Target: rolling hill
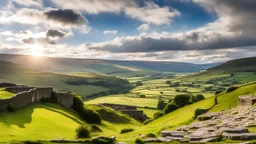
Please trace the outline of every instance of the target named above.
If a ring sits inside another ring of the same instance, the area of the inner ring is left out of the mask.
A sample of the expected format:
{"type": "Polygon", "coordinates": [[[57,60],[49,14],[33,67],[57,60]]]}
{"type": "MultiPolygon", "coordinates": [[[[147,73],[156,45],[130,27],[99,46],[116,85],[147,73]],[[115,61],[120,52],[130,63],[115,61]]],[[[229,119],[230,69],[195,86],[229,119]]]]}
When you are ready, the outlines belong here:
{"type": "Polygon", "coordinates": [[[83,72],[96,73],[127,77],[142,76],[155,74],[163,72],[189,73],[196,72],[218,65],[220,63],[206,64],[197,64],[178,62],[166,62],[144,61],[132,61],[112,60],[90,59],[85,59],[63,58],[37,57],[33,56],[23,55],[0,54],[0,61],[5,61],[23,65],[24,66],[34,69],[46,72],[70,73],[79,72],[83,72]]]}
{"type": "Polygon", "coordinates": [[[11,82],[17,84],[33,86],[53,86],[55,90],[63,91],[67,91],[74,92],[80,95],[85,98],[89,96],[105,95],[111,93],[118,93],[129,90],[132,86],[128,81],[123,79],[111,76],[100,75],[94,74],[82,73],[71,75],[67,75],[47,72],[43,72],[35,70],[19,65],[13,63],[0,61],[0,74],[1,72],[0,82],[11,82]]]}

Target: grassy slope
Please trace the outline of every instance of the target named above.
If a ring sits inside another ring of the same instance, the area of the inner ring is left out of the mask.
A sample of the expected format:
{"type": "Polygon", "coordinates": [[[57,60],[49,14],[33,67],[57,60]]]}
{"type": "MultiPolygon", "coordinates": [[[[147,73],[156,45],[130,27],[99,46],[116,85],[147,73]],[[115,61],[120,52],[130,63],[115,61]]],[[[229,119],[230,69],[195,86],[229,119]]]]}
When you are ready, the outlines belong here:
{"type": "Polygon", "coordinates": [[[55,138],[75,138],[75,130],[79,125],[83,123],[72,111],[55,104],[48,104],[47,106],[42,104],[34,104],[36,105],[31,105],[16,111],[15,113],[5,112],[0,114],[1,119],[0,120],[0,142],[4,142],[12,140],[36,140],[40,139],[47,140],[55,138]]]}
{"type": "MultiPolygon", "coordinates": [[[[21,109],[13,113],[8,112],[0,113],[0,130],[0,142],[6,142],[14,140],[16,141],[33,140],[48,140],[56,138],[75,139],[75,129],[81,124],[90,125],[85,123],[79,119],[77,115],[71,110],[55,104],[34,104],[21,109]]],[[[128,116],[115,111],[110,109],[93,106],[88,106],[88,107],[98,111],[105,111],[102,113],[100,113],[104,120],[103,122],[99,127],[104,131],[97,133],[92,133],[92,136],[103,135],[114,135],[119,134],[121,129],[129,127],[137,128],[142,125],[140,123],[128,116]]]]}
{"type": "Polygon", "coordinates": [[[228,108],[231,108],[237,106],[238,102],[238,97],[242,95],[252,94],[256,93],[256,83],[251,83],[253,84],[249,84],[241,87],[229,93],[225,93],[217,97],[218,104],[211,109],[210,111],[219,111],[224,110],[228,108]]]}
{"type": "Polygon", "coordinates": [[[13,93],[5,91],[4,88],[0,88],[0,99],[8,98],[14,95],[13,93]]]}
{"type": "Polygon", "coordinates": [[[87,80],[91,82],[100,81],[98,80],[112,81],[116,81],[120,78],[111,77],[113,76],[108,76],[92,74],[87,74],[90,76],[86,77],[86,73],[81,74],[84,76],[75,76],[58,74],[42,72],[37,71],[26,68],[19,65],[13,64],[14,63],[2,62],[0,60],[0,72],[1,74],[0,81],[11,82],[18,84],[21,84],[33,86],[53,86],[55,89],[60,90],[71,91],[76,93],[84,97],[85,97],[94,93],[103,92],[103,91],[107,91],[111,88],[101,87],[103,86],[89,85],[71,85],[66,83],[66,81],[78,81],[87,80]]]}

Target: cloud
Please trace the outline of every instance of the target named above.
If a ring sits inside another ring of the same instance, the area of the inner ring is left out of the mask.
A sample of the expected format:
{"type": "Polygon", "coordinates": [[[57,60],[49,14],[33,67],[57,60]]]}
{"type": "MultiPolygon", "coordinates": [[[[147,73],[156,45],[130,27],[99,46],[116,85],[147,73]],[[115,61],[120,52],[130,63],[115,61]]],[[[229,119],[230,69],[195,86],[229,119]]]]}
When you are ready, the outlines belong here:
{"type": "Polygon", "coordinates": [[[255,28],[256,22],[255,16],[256,10],[256,1],[246,0],[242,0],[235,3],[231,0],[210,0],[212,1],[204,0],[193,0],[197,3],[202,6],[210,12],[216,13],[218,16],[217,20],[202,27],[196,28],[196,29],[181,33],[165,34],[161,33],[155,34],[146,34],[135,36],[118,37],[111,41],[104,42],[100,43],[93,43],[81,45],[90,50],[113,52],[114,53],[132,53],[147,52],[170,51],[181,51],[200,50],[223,49],[236,48],[241,47],[256,46],[256,26],[255,28]]]}
{"type": "Polygon", "coordinates": [[[109,13],[119,13],[124,12],[127,16],[140,21],[149,23],[157,25],[170,24],[172,21],[172,19],[180,15],[180,13],[178,10],[167,7],[168,6],[161,7],[156,4],[152,1],[144,1],[142,6],[141,6],[134,0],[71,0],[73,1],[67,0],[52,0],[53,4],[54,3],[58,6],[64,9],[71,9],[75,10],[84,11],[90,14],[109,13]]]}
{"type": "Polygon", "coordinates": [[[46,37],[58,38],[62,38],[68,36],[73,34],[71,33],[67,33],[58,29],[49,29],[46,33],[46,37]]]}
{"type": "Polygon", "coordinates": [[[119,32],[116,30],[105,30],[103,33],[103,34],[107,35],[110,34],[115,35],[119,32]]]}
{"type": "Polygon", "coordinates": [[[43,6],[43,2],[40,0],[15,0],[11,1],[13,2],[20,5],[28,7],[34,6],[35,7],[42,7],[43,6]]]}
{"type": "Polygon", "coordinates": [[[16,23],[34,25],[38,25],[42,24],[48,26],[56,28],[67,29],[75,28],[78,29],[78,28],[83,31],[81,32],[87,33],[90,31],[90,27],[87,26],[88,22],[88,20],[80,13],[72,10],[50,9],[43,11],[35,9],[27,8],[23,8],[18,10],[18,11],[14,13],[5,11],[2,11],[2,15],[0,12],[0,22],[5,23],[16,23]]]}
{"type": "Polygon", "coordinates": [[[140,25],[137,29],[137,30],[142,31],[146,31],[150,29],[150,25],[148,24],[144,24],[140,25]]]}

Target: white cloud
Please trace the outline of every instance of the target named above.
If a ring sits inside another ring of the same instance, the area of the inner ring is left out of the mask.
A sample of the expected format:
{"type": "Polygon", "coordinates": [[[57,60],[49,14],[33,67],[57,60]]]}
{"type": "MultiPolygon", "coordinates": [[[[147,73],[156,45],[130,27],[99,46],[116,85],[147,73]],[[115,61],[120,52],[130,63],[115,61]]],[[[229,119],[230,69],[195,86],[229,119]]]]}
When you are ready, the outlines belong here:
{"type": "Polygon", "coordinates": [[[11,1],[17,4],[29,7],[32,6],[38,7],[42,7],[43,6],[43,2],[40,0],[13,0],[11,1]]]}
{"type": "Polygon", "coordinates": [[[152,1],[146,1],[144,2],[142,7],[140,7],[138,3],[137,4],[135,0],[71,0],[73,1],[67,0],[52,0],[56,5],[62,8],[67,9],[73,9],[75,10],[84,11],[91,14],[98,14],[103,12],[114,13],[119,13],[123,12],[128,16],[130,17],[141,21],[158,25],[169,24],[171,23],[173,18],[178,16],[181,14],[178,10],[167,7],[168,6],[161,7],[156,4],[152,1]]]}
{"type": "Polygon", "coordinates": [[[105,30],[103,33],[103,34],[107,35],[110,34],[115,35],[119,32],[116,30],[105,30]]]}
{"type": "Polygon", "coordinates": [[[144,24],[140,25],[137,29],[137,30],[142,31],[146,31],[150,29],[150,25],[148,24],[144,24]]]}

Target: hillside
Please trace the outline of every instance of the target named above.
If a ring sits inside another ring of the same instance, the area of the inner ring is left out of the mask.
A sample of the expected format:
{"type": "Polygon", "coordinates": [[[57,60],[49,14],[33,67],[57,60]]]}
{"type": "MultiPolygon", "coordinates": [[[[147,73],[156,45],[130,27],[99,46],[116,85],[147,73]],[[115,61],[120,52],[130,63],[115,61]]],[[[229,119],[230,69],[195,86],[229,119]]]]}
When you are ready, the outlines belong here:
{"type": "MultiPolygon", "coordinates": [[[[84,122],[71,110],[55,104],[34,104],[18,110],[14,112],[8,112],[0,113],[1,118],[0,121],[0,143],[11,142],[9,141],[40,140],[49,140],[57,138],[75,139],[75,129],[80,125],[86,124],[89,128],[91,126],[84,122]]],[[[128,116],[115,111],[103,108],[90,106],[91,109],[104,111],[109,113],[100,113],[100,114],[104,121],[99,126],[104,132],[93,132],[92,136],[111,134],[113,135],[120,132],[121,129],[127,127],[139,127],[141,124],[128,116]],[[106,114],[111,114],[114,119],[108,118],[106,114]],[[119,120],[118,124],[112,120],[119,120]]]]}
{"type": "Polygon", "coordinates": [[[96,73],[127,77],[142,76],[156,74],[162,72],[168,72],[187,73],[198,72],[217,65],[220,63],[206,64],[203,65],[197,64],[178,62],[165,62],[143,61],[133,61],[111,60],[89,59],[60,58],[40,57],[29,56],[27,55],[20,55],[0,54],[0,61],[6,61],[15,63],[23,65],[30,68],[46,72],[70,73],[79,72],[83,72],[96,73]]]}
{"type": "Polygon", "coordinates": [[[32,86],[53,86],[55,90],[75,92],[85,98],[89,96],[97,96],[104,95],[110,93],[118,93],[129,90],[131,86],[128,81],[116,77],[110,76],[83,73],[79,75],[78,74],[70,75],[59,74],[47,72],[43,72],[35,70],[19,65],[8,62],[0,62],[0,74],[1,72],[0,82],[11,82],[17,84],[27,85],[32,86]]]}

